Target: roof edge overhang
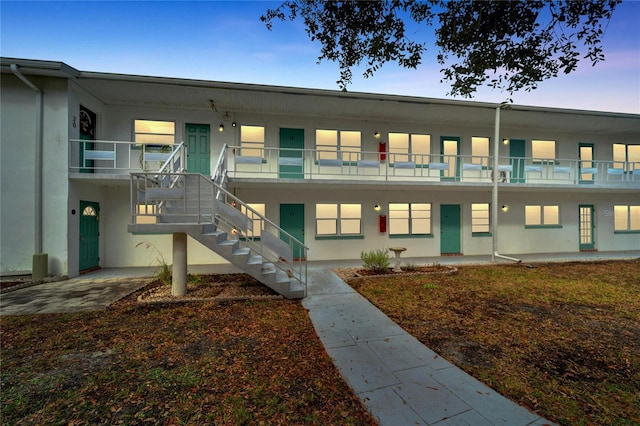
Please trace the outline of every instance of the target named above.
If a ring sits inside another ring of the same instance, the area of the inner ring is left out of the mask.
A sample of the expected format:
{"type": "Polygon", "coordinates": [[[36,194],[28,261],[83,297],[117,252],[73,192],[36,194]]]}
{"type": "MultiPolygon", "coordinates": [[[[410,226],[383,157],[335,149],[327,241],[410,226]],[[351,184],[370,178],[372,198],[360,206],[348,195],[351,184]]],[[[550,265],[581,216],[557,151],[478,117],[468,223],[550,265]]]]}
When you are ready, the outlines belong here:
{"type": "MultiPolygon", "coordinates": [[[[126,74],[85,71],[80,71],[60,61],[53,61],[0,57],[0,64],[3,73],[9,73],[11,64],[16,64],[24,74],[72,78],[80,82],[84,80],[101,80],[127,82],[155,85],[164,85],[176,87],[185,87],[204,88],[297,96],[313,96],[327,98],[374,101],[388,103],[423,105],[436,105],[466,107],[477,109],[496,109],[505,103],[483,102],[479,101],[431,98],[403,95],[383,94],[322,89],[291,87],[247,83],[227,82],[208,80],[126,74]]],[[[509,109],[518,111],[529,112],[582,115],[616,118],[637,119],[640,114],[534,106],[507,104],[509,109]]]]}

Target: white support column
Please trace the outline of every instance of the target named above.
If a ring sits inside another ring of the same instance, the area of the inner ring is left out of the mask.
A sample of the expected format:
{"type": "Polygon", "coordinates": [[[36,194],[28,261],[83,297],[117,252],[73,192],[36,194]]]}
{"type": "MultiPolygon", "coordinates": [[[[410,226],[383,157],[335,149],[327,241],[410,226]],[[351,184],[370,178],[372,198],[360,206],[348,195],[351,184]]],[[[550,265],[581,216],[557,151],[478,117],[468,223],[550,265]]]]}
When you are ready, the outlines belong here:
{"type": "Polygon", "coordinates": [[[186,294],[187,286],[187,237],[186,233],[173,233],[173,258],[172,281],[172,296],[183,296],[186,294]]]}
{"type": "Polygon", "coordinates": [[[494,133],[493,171],[492,174],[493,177],[492,188],[491,217],[492,245],[491,261],[493,264],[496,260],[495,255],[498,251],[498,185],[499,173],[498,169],[499,161],[500,113],[503,104],[502,104],[495,108],[494,133]]]}

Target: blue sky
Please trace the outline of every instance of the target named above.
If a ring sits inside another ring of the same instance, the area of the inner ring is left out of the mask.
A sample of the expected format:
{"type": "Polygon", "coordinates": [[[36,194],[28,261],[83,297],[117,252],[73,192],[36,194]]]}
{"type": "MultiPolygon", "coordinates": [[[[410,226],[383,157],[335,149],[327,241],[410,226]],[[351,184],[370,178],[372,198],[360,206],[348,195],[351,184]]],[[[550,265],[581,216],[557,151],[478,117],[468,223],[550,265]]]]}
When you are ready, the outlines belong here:
{"type": "MultiPolygon", "coordinates": [[[[264,1],[163,1],[159,2],[91,1],[2,1],[0,5],[0,55],[8,57],[62,61],[79,70],[316,88],[337,90],[338,65],[330,62],[317,63],[319,46],[308,39],[300,22],[276,22],[273,31],[268,31],[258,18],[268,8],[277,6],[280,2],[264,1]]],[[[586,62],[574,73],[541,83],[536,91],[516,93],[511,97],[516,104],[621,112],[640,113],[640,1],[630,0],[619,5],[604,36],[606,61],[594,67],[586,62]]],[[[440,82],[439,67],[428,53],[418,70],[406,70],[389,63],[372,78],[364,79],[356,71],[349,91],[445,98],[450,86],[440,82]]],[[[499,103],[509,97],[506,93],[483,87],[472,100],[499,103]]]]}

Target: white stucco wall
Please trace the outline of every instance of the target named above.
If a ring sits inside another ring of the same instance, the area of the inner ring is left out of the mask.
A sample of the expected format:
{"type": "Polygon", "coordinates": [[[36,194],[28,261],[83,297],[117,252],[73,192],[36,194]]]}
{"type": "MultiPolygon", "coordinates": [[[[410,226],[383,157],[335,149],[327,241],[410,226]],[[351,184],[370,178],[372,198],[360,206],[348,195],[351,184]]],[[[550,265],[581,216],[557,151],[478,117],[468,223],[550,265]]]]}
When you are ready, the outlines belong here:
{"type": "MultiPolygon", "coordinates": [[[[35,171],[36,117],[35,92],[12,75],[3,74],[2,82],[2,238],[1,269],[3,273],[30,272],[35,248],[35,171]]],[[[43,195],[42,214],[42,252],[49,254],[49,273],[54,275],[67,273],[67,225],[66,221],[68,176],[67,159],[68,136],[67,127],[67,83],[65,79],[47,79],[32,77],[31,81],[43,91],[43,152],[42,191],[43,195]]]]}

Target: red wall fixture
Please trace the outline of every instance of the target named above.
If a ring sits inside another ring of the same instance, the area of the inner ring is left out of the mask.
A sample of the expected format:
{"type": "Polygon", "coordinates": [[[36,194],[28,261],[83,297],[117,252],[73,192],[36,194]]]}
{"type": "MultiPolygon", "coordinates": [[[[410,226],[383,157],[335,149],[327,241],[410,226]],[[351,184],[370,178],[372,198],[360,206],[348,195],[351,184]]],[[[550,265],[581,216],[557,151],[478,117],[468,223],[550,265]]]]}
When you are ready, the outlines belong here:
{"type": "Polygon", "coordinates": [[[379,218],[379,232],[382,233],[386,233],[387,229],[387,216],[385,215],[380,215],[379,218]]]}
{"type": "Polygon", "coordinates": [[[379,142],[379,146],[378,148],[380,159],[380,161],[386,161],[386,143],[384,142],[379,142]]]}

